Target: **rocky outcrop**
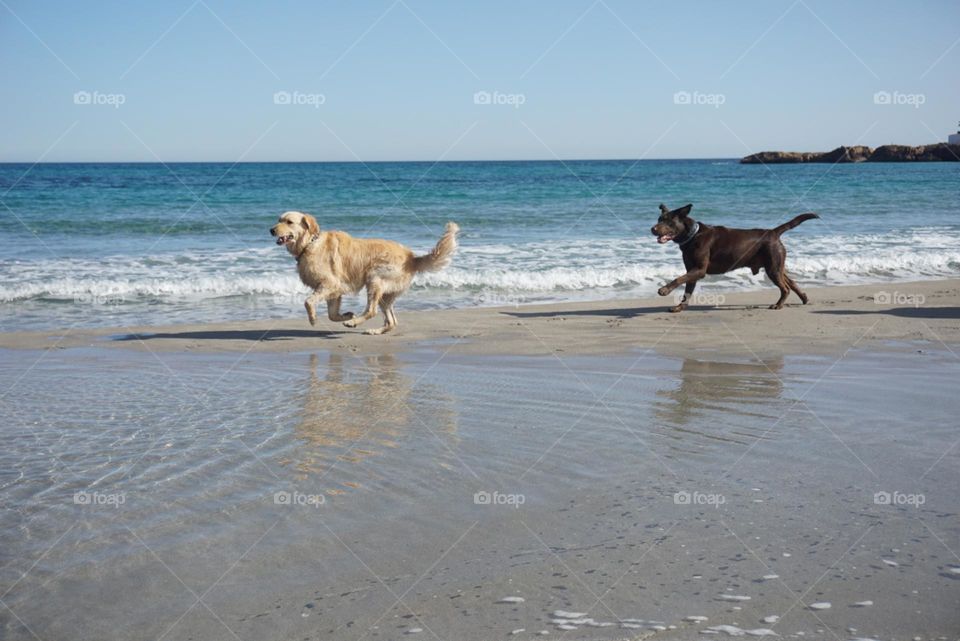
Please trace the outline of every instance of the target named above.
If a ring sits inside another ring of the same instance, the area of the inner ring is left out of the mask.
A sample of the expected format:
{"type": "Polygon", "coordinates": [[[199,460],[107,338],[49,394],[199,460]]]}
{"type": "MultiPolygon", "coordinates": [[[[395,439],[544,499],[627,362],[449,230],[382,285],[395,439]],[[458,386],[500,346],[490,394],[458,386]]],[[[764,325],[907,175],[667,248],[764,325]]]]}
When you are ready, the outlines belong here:
{"type": "Polygon", "coordinates": [[[850,146],[852,147],[841,146],[829,152],[822,154],[812,162],[842,163],[861,162],[868,161],[873,153],[870,147],[864,146],[850,146]]]}
{"type": "Polygon", "coordinates": [[[901,145],[885,145],[874,150],[865,146],[842,146],[828,152],[792,152],[770,151],[752,154],[741,159],[742,164],[822,163],[889,162],[911,162],[960,161],[960,145],[951,145],[944,143],[912,147],[901,145]]]}
{"type": "Polygon", "coordinates": [[[794,152],[772,151],[767,151],[749,155],[741,159],[741,164],[773,164],[813,162],[813,156],[823,155],[817,152],[794,152]]]}
{"type": "Polygon", "coordinates": [[[954,161],[960,160],[960,145],[950,145],[942,143],[934,145],[926,145],[913,147],[900,145],[886,145],[879,147],[874,151],[869,160],[873,162],[921,162],[954,161]]]}

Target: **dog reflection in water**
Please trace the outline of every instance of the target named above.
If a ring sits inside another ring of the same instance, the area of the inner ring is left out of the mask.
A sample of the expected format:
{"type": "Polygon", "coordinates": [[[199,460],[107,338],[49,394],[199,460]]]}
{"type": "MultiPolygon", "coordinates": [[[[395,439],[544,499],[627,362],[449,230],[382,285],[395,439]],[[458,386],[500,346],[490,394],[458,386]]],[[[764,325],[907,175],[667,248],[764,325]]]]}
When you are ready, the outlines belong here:
{"type": "Polygon", "coordinates": [[[747,423],[774,417],[781,411],[773,406],[782,398],[783,386],[780,374],[784,364],[782,356],[757,363],[714,362],[685,358],[680,371],[680,386],[656,392],[659,398],[655,402],[655,415],[668,431],[667,435],[678,441],[675,446],[685,450],[700,437],[720,441],[750,444],[753,440],[742,426],[747,423]]]}
{"type": "MultiPolygon", "coordinates": [[[[435,386],[422,382],[416,383],[401,368],[392,354],[371,355],[364,358],[331,353],[323,371],[317,354],[310,355],[310,374],[303,398],[303,405],[295,435],[305,443],[298,448],[296,466],[302,478],[319,472],[326,474],[334,467],[346,469],[349,465],[369,465],[372,457],[380,457],[397,448],[415,432],[425,432],[425,439],[438,443],[428,430],[444,440],[455,439],[456,425],[451,399],[435,386]]],[[[357,481],[326,479],[347,487],[358,487],[357,481]]],[[[352,472],[348,476],[356,479],[356,474],[352,472]]]]}

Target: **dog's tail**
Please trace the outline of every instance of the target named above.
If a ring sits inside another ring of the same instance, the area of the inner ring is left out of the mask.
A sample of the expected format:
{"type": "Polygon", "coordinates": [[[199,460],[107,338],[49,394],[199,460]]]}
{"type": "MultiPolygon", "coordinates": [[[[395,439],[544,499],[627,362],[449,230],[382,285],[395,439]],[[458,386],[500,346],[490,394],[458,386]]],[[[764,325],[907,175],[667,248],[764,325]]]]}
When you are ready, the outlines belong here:
{"type": "Polygon", "coordinates": [[[457,234],[460,228],[455,222],[447,222],[445,232],[431,252],[425,255],[415,257],[413,265],[416,272],[431,272],[438,271],[448,266],[457,247],[457,234]]]}
{"type": "Polygon", "coordinates": [[[798,226],[802,223],[807,220],[819,218],[819,214],[812,213],[805,213],[797,216],[791,220],[771,230],[774,234],[779,235],[798,226]]]}

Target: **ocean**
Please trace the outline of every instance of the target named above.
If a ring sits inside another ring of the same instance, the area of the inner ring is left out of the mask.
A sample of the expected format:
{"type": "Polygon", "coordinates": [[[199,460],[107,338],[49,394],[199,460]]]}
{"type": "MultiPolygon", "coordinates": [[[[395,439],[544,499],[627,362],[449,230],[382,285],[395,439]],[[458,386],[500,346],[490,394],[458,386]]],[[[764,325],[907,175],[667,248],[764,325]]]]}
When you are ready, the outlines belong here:
{"type": "MultiPolygon", "coordinates": [[[[649,231],[662,201],[672,207],[694,203],[693,216],[708,223],[744,227],[771,227],[809,210],[822,215],[785,235],[790,273],[804,286],[946,278],[960,276],[960,163],[741,166],[736,159],[493,162],[23,164],[0,164],[0,330],[14,330],[283,318],[300,315],[307,290],[298,281],[291,257],[267,233],[281,212],[293,209],[314,213],[323,228],[344,230],[355,236],[396,239],[421,254],[431,248],[449,219],[461,225],[461,248],[452,266],[441,273],[420,275],[398,305],[400,310],[654,296],[658,286],[683,272],[676,245],[659,246],[649,231]]],[[[714,292],[771,287],[764,278],[742,271],[705,280],[701,292],[714,292]]],[[[361,304],[348,299],[347,310],[361,304]]]]}

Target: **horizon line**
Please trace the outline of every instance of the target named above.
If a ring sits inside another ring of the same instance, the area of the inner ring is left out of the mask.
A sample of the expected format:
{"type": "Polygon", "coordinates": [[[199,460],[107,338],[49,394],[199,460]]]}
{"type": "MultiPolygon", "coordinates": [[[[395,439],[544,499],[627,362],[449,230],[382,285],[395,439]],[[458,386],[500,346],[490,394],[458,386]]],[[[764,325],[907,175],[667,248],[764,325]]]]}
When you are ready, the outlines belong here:
{"type": "Polygon", "coordinates": [[[429,160],[245,160],[241,161],[221,160],[85,160],[35,161],[0,160],[0,165],[52,165],[75,164],[202,164],[362,164],[409,163],[432,164],[455,163],[512,163],[547,162],[556,163],[579,162],[639,162],[662,161],[688,161],[692,160],[713,161],[741,160],[742,156],[735,157],[687,157],[665,158],[563,158],[497,159],[451,159],[429,160]]]}

